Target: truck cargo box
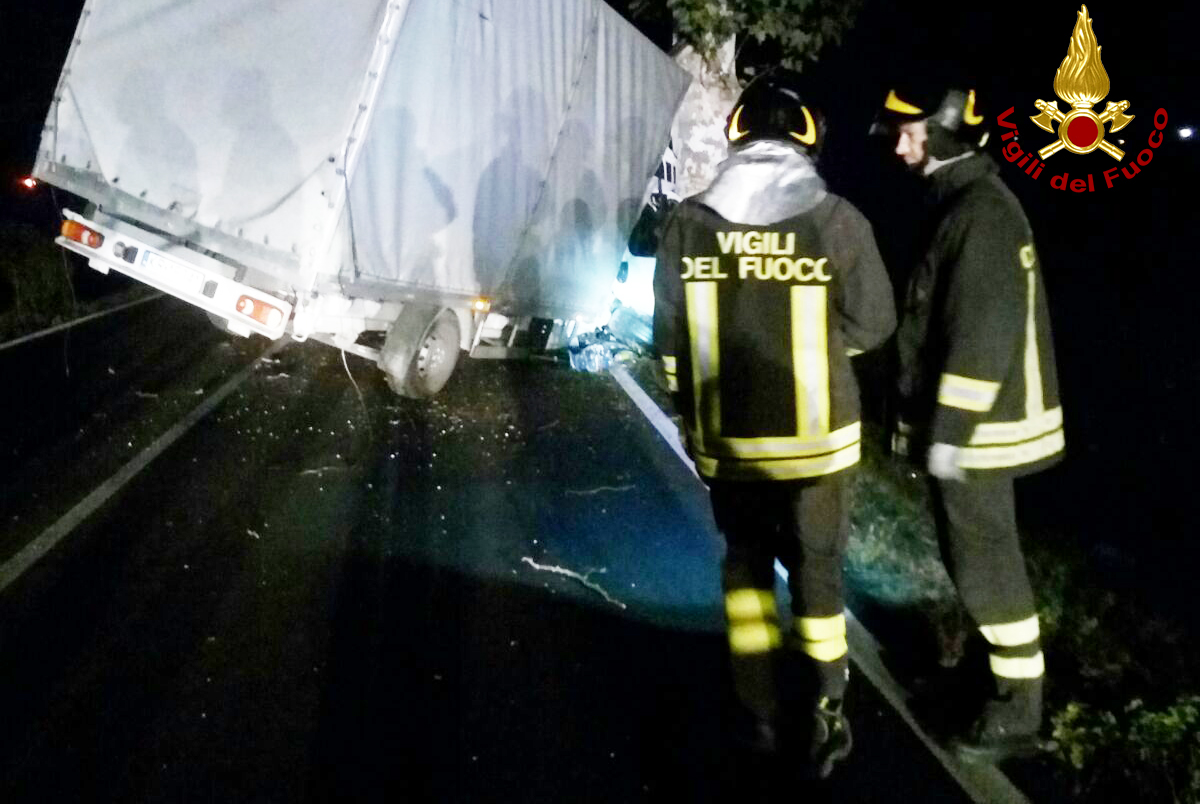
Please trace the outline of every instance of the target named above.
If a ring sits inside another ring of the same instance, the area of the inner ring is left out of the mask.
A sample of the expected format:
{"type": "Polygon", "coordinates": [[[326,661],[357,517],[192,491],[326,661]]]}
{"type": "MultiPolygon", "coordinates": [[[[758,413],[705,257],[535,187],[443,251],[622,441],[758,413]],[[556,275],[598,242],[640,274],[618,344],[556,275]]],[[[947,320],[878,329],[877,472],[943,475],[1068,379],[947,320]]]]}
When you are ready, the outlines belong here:
{"type": "MultiPolygon", "coordinates": [[[[670,124],[690,79],[667,56],[599,0],[159,0],[87,0],[47,121],[34,174],[93,202],[114,230],[199,268],[204,282],[227,278],[287,301],[287,331],[301,337],[328,332],[345,340],[357,330],[386,328],[401,304],[415,301],[463,311],[481,302],[506,316],[587,317],[603,314],[630,230],[669,139],[670,124]]],[[[127,270],[129,262],[89,253],[106,269],[127,270]]],[[[188,300],[234,322],[232,311],[215,310],[206,298],[188,300]]]]}

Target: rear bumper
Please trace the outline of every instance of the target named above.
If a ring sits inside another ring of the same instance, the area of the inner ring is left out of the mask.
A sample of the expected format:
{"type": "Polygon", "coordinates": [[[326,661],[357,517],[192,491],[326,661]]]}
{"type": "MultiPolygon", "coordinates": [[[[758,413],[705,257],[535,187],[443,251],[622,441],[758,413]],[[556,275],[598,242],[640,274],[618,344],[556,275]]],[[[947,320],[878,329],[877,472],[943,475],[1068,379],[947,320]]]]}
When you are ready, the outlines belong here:
{"type": "Polygon", "coordinates": [[[246,336],[253,332],[273,340],[284,336],[293,312],[293,304],[276,296],[241,282],[218,270],[199,264],[201,260],[190,260],[176,252],[169,253],[140,238],[93,221],[69,210],[64,210],[65,217],[101,234],[104,239],[96,249],[63,236],[56,238],[56,243],[87,258],[91,267],[104,273],[114,270],[229,321],[230,330],[246,336]]]}

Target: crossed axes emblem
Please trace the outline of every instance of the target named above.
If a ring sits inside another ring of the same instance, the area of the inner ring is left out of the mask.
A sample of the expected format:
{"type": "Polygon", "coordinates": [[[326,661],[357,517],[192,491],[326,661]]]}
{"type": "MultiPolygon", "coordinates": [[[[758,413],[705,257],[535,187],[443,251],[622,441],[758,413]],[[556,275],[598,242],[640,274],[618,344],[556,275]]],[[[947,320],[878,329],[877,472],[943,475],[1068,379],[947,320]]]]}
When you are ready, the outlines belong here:
{"type": "Polygon", "coordinates": [[[1129,101],[1108,102],[1104,112],[1098,116],[1090,107],[1074,109],[1065,115],[1057,108],[1057,102],[1048,102],[1038,99],[1034,105],[1041,114],[1029,118],[1043,130],[1054,133],[1053,123],[1058,122],[1059,139],[1039,150],[1039,155],[1043,160],[1064,148],[1076,154],[1084,154],[1099,149],[1118,161],[1123,158],[1125,152],[1104,139],[1104,125],[1112,122],[1109,133],[1114,133],[1125,127],[1135,117],[1124,113],[1130,106],[1129,101]]]}

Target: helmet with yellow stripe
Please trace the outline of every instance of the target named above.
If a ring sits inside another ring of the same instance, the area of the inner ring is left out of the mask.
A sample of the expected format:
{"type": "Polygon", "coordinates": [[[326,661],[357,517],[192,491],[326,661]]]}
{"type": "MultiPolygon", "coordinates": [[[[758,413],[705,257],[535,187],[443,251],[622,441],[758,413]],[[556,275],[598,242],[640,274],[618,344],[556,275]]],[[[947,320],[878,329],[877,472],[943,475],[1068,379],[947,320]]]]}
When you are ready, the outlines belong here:
{"type": "Polygon", "coordinates": [[[988,134],[975,89],[940,86],[922,86],[914,84],[891,86],[871,130],[872,134],[892,133],[902,123],[924,121],[927,126],[929,155],[935,159],[945,160],[982,147],[987,142],[988,134]]]}
{"type": "Polygon", "coordinates": [[[825,132],[825,120],[820,110],[805,99],[799,75],[791,71],[779,69],[755,78],[744,89],[727,119],[726,136],[732,148],[739,148],[751,142],[767,139],[783,141],[802,148],[812,156],[817,156],[823,143],[825,132]]]}

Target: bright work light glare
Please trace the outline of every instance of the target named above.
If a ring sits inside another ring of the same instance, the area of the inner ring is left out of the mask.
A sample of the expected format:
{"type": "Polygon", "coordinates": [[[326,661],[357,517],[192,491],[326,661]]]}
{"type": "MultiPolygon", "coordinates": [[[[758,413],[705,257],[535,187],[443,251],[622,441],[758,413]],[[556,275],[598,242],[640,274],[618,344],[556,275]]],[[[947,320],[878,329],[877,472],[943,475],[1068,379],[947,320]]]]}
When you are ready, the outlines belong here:
{"type": "Polygon", "coordinates": [[[1194,129],[1190,127],[1181,127],[1178,131],[1179,137],[1182,139],[1191,139],[1194,135],[1194,129]]]}

